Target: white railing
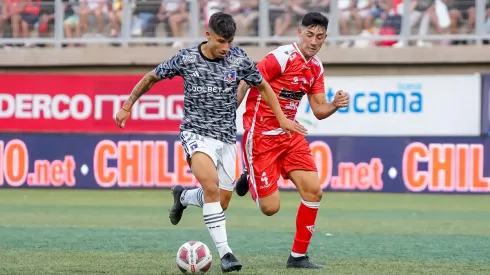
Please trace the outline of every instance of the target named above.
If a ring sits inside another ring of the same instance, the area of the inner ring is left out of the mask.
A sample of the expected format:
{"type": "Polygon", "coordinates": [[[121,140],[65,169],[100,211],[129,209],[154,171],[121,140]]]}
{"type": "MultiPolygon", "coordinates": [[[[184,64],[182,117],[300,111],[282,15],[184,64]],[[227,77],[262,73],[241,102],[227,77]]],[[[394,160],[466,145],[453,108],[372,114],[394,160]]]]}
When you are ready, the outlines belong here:
{"type": "MultiPolygon", "coordinates": [[[[65,38],[63,22],[65,18],[64,11],[64,5],[61,0],[55,0],[55,13],[54,28],[50,37],[8,38],[0,38],[0,44],[52,44],[59,48],[64,44],[82,43],[85,44],[103,44],[116,43],[121,45],[155,43],[159,44],[180,41],[190,44],[194,44],[204,40],[203,33],[200,33],[202,22],[200,13],[199,0],[188,0],[190,17],[188,24],[189,29],[187,37],[182,38],[168,37],[134,37],[131,35],[132,9],[133,0],[123,0],[123,17],[121,29],[121,33],[119,37],[97,37],[65,38]]],[[[487,19],[486,0],[476,0],[476,20],[474,32],[470,34],[428,34],[424,35],[416,34],[412,34],[410,23],[410,0],[403,0],[403,7],[402,24],[400,35],[387,36],[373,35],[366,36],[356,35],[339,35],[339,13],[333,11],[338,11],[336,0],[330,1],[330,13],[327,15],[330,21],[328,42],[336,42],[366,40],[371,41],[394,40],[405,42],[419,40],[431,41],[444,40],[466,40],[481,44],[485,40],[490,39],[490,34],[485,28],[485,23],[487,19]]],[[[236,42],[247,42],[256,43],[261,47],[265,46],[270,42],[276,42],[283,43],[292,42],[297,40],[297,36],[286,36],[272,37],[270,33],[269,5],[267,0],[260,0],[259,13],[258,36],[246,37],[235,37],[236,42]]],[[[161,3],[161,1],[156,0],[152,0],[145,3],[161,3]]]]}

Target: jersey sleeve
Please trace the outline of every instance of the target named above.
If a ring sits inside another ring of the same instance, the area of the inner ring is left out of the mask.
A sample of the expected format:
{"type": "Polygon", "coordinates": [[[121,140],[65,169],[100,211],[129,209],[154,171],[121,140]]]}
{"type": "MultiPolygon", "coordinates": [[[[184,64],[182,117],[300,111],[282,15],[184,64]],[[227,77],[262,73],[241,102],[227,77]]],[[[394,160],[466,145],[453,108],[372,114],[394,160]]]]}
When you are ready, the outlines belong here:
{"type": "Polygon", "coordinates": [[[177,54],[173,56],[169,59],[163,62],[157,66],[154,70],[157,76],[161,79],[171,79],[175,76],[182,76],[182,72],[184,68],[182,55],[183,57],[183,52],[182,50],[177,53],[177,54]]]}
{"type": "Polygon", "coordinates": [[[253,86],[253,87],[258,85],[262,82],[263,78],[262,74],[260,72],[257,68],[254,62],[242,51],[243,55],[243,59],[241,64],[238,70],[237,75],[238,80],[244,80],[249,86],[253,86]]]}
{"type": "Polygon", "coordinates": [[[257,67],[266,81],[268,82],[277,77],[281,74],[282,68],[281,70],[281,66],[278,61],[274,54],[270,53],[263,59],[258,63],[257,67]]]}

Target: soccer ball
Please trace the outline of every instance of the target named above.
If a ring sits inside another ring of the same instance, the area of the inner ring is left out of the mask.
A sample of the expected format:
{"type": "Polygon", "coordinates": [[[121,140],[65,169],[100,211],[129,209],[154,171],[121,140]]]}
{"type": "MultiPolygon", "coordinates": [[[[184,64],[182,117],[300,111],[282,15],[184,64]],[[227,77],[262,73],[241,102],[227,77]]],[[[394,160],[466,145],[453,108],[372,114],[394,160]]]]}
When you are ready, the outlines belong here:
{"type": "Polygon", "coordinates": [[[212,265],[212,255],[208,247],[204,243],[197,241],[188,241],[181,246],[178,250],[176,260],[178,268],[185,274],[204,274],[209,270],[212,265]]]}

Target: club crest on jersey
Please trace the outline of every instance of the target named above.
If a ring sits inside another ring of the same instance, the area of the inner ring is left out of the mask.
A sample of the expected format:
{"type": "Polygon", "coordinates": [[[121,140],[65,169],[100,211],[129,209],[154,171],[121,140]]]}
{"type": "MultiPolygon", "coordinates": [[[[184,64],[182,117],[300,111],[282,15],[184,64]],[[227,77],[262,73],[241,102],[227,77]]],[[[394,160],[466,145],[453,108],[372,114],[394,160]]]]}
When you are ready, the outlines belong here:
{"type": "Polygon", "coordinates": [[[224,81],[229,82],[235,82],[236,80],[236,73],[235,71],[231,71],[229,72],[225,72],[224,81]]]}

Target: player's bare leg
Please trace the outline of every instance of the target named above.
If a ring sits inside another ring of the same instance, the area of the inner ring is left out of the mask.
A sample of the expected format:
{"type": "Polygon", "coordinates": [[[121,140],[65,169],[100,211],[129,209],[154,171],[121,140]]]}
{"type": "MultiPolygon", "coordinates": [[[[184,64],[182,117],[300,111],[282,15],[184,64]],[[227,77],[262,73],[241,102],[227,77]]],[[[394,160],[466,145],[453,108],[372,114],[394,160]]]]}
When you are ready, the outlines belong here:
{"type": "Polygon", "coordinates": [[[288,172],[288,176],[296,186],[302,198],[298,211],[296,219],[296,231],[292,248],[291,254],[288,259],[287,264],[287,268],[313,268],[315,269],[322,268],[322,266],[311,263],[306,253],[314,231],[316,219],[322,195],[322,191],[316,171],[295,170],[288,172]]]}
{"type": "Polygon", "coordinates": [[[277,190],[272,193],[266,197],[260,198],[258,198],[258,205],[262,213],[267,216],[271,216],[275,214],[279,211],[280,207],[280,201],[279,190],[277,190]]]}
{"type": "Polygon", "coordinates": [[[196,152],[191,158],[191,169],[194,175],[199,182],[201,184],[204,196],[203,203],[203,213],[204,221],[213,240],[221,258],[221,267],[223,272],[237,271],[241,270],[242,266],[232,253],[232,251],[228,244],[226,228],[226,219],[220,201],[220,189],[218,185],[218,174],[213,161],[206,153],[196,152]]]}

